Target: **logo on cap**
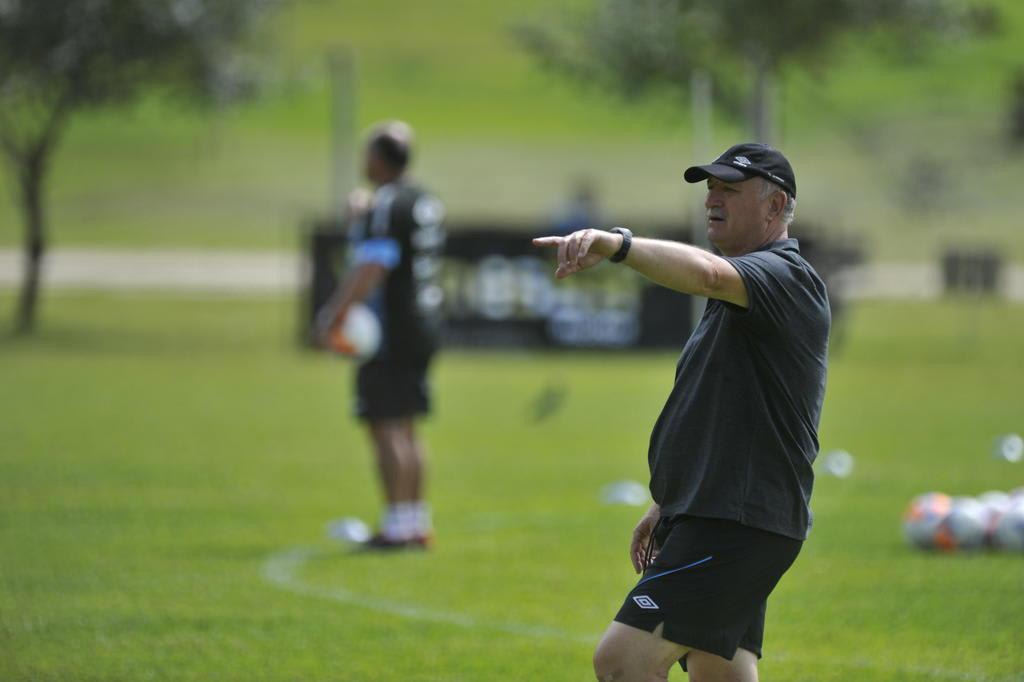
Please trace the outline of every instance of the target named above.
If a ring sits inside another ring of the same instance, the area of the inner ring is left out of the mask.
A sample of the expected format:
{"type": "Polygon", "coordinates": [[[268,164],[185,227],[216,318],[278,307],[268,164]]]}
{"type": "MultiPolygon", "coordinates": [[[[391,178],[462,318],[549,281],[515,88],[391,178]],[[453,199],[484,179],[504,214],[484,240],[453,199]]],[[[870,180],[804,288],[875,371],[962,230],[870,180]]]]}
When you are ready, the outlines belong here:
{"type": "Polygon", "coordinates": [[[745,156],[738,156],[733,160],[734,164],[745,167],[751,165],[752,162],[745,156]]]}

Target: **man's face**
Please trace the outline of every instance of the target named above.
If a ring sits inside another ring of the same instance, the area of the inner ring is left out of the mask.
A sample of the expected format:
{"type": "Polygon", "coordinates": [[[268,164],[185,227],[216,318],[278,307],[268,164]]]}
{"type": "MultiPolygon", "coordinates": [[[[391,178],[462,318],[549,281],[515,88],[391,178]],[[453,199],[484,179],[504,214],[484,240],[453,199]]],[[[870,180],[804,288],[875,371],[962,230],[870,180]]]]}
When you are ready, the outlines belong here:
{"type": "Polygon", "coordinates": [[[382,161],[375,152],[370,144],[367,144],[364,153],[364,174],[366,178],[374,184],[381,184],[381,179],[384,174],[384,165],[382,161]]]}
{"type": "Polygon", "coordinates": [[[705,203],[708,240],[726,255],[739,255],[755,248],[761,244],[765,233],[771,198],[760,199],[761,181],[756,177],[739,182],[731,183],[709,177],[707,184],[708,191],[705,203]]]}

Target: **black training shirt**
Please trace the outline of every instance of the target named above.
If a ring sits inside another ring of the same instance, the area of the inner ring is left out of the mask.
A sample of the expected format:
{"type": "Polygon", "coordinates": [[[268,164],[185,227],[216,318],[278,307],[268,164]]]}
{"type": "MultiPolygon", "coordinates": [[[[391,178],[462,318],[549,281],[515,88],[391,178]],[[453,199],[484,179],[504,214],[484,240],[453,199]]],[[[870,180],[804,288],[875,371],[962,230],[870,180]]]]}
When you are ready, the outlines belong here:
{"type": "Polygon", "coordinates": [[[750,303],[746,309],[718,300],[709,300],[703,317],[686,344],[678,364],[674,386],[651,434],[649,453],[652,494],[664,517],[679,514],[724,519],[803,540],[812,524],[809,504],[813,483],[812,464],[818,452],[817,430],[825,390],[828,338],[831,318],[825,287],[820,277],[800,254],[797,239],[783,239],[739,257],[728,258],[742,276],[750,303]]]}
{"type": "Polygon", "coordinates": [[[444,206],[434,195],[409,182],[398,181],[378,188],[374,196],[371,212],[350,224],[349,236],[355,264],[371,261],[384,265],[389,271],[385,280],[366,303],[377,313],[382,323],[382,343],[375,359],[419,365],[432,355],[439,345],[443,295],[440,283],[442,254],[445,242],[445,231],[443,227],[444,206]]]}

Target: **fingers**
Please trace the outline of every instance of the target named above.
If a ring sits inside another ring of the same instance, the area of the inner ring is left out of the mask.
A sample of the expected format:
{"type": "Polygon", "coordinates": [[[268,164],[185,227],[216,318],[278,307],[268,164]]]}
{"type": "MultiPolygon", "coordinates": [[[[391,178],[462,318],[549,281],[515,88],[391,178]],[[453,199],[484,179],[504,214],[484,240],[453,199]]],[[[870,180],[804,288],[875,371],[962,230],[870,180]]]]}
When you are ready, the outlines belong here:
{"type": "Polygon", "coordinates": [[[565,264],[571,268],[575,269],[576,256],[579,246],[578,232],[575,232],[566,237],[566,243],[565,264]]]}
{"type": "Polygon", "coordinates": [[[634,570],[638,575],[649,567],[649,562],[653,562],[657,557],[658,553],[657,549],[652,550],[650,557],[647,556],[648,542],[631,545],[630,557],[634,570]]]}
{"type": "Polygon", "coordinates": [[[631,548],[631,560],[635,573],[639,574],[645,571],[654,561],[658,555],[657,547],[651,550],[650,556],[647,555],[649,539],[646,541],[631,548]]]}
{"type": "Polygon", "coordinates": [[[587,265],[584,261],[590,250],[598,235],[598,231],[591,229],[586,229],[574,233],[567,238],[569,243],[567,248],[568,264],[576,271],[584,269],[587,265]]]}
{"type": "Polygon", "coordinates": [[[598,237],[598,231],[593,229],[588,229],[575,232],[565,237],[552,236],[533,238],[532,243],[537,246],[548,247],[557,247],[557,258],[558,264],[555,277],[561,279],[593,265],[602,258],[598,257],[585,258],[590,254],[590,250],[598,237]]]}
{"type": "Polygon", "coordinates": [[[630,549],[630,556],[635,572],[639,574],[648,568],[650,562],[654,561],[658,553],[658,547],[651,544],[655,542],[653,534],[658,518],[651,516],[650,510],[639,521],[633,531],[630,549]],[[650,549],[650,556],[647,555],[650,549]]]}
{"type": "Polygon", "coordinates": [[[630,556],[633,567],[636,573],[640,573],[647,568],[645,560],[648,544],[650,541],[650,534],[640,529],[642,528],[636,528],[633,533],[630,546],[630,556]]]}
{"type": "Polygon", "coordinates": [[[643,558],[645,551],[645,547],[644,547],[634,539],[630,547],[630,559],[635,572],[638,574],[642,572],[643,568],[643,558]]]}
{"type": "Polygon", "coordinates": [[[583,265],[580,261],[589,254],[591,246],[593,245],[598,235],[596,230],[589,229],[584,231],[581,235],[579,247],[576,256],[576,265],[582,269],[583,265]]]}
{"type": "Polygon", "coordinates": [[[575,270],[569,264],[568,250],[572,234],[566,237],[552,236],[534,238],[532,241],[533,245],[547,247],[557,247],[557,261],[556,278],[561,279],[566,277],[575,270]]]}

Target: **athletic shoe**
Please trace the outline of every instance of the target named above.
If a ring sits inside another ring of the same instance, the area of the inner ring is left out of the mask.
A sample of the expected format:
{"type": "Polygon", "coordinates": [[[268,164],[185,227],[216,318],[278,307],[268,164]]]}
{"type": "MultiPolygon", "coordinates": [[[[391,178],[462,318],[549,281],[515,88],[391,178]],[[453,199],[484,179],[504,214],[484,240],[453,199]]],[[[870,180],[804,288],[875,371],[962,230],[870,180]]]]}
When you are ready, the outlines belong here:
{"type": "Polygon", "coordinates": [[[426,550],[432,548],[434,541],[434,536],[432,532],[418,535],[409,540],[410,545],[417,548],[426,550]]]}
{"type": "Polygon", "coordinates": [[[426,549],[430,546],[431,539],[426,536],[418,536],[407,539],[397,539],[388,537],[381,533],[377,533],[359,546],[366,551],[389,551],[407,549],[426,549]]]}

